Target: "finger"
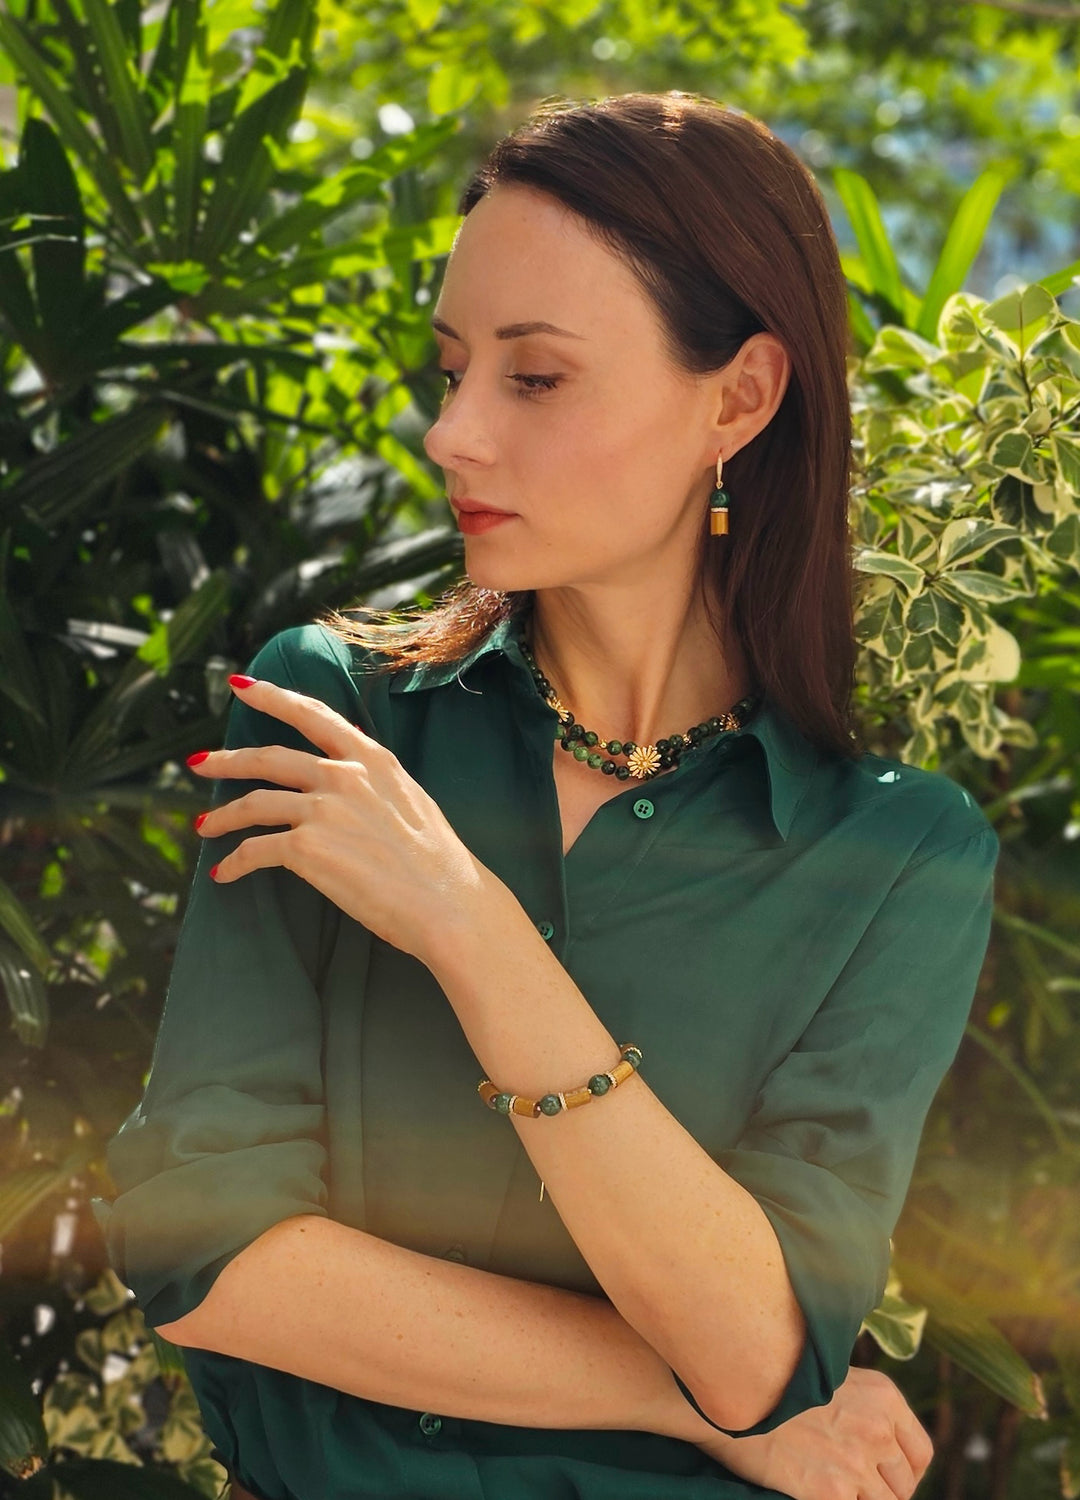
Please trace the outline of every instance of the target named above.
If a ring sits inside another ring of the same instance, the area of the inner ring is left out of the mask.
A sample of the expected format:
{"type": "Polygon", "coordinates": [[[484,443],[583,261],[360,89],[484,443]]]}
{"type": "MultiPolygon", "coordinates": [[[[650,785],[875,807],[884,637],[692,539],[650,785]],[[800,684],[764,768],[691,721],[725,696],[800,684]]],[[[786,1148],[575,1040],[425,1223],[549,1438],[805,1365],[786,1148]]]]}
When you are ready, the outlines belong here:
{"type": "Polygon", "coordinates": [[[917,1483],[921,1480],[933,1459],[935,1450],[929,1434],[905,1403],[903,1410],[895,1423],[895,1439],[911,1465],[917,1483]]]}
{"type": "Polygon", "coordinates": [[[228,883],[258,869],[280,866],[291,870],[290,859],[295,849],[294,833],[290,832],[263,835],[245,839],[224,859],[211,868],[210,875],[216,884],[228,883]]]}
{"type": "Polygon", "coordinates": [[[278,745],[244,746],[233,749],[224,748],[204,753],[203,758],[190,766],[200,776],[271,782],[305,791],[319,789],[327,784],[327,761],[324,757],[278,745]]]}
{"type": "Polygon", "coordinates": [[[299,693],[263,679],[253,680],[238,675],[230,678],[230,684],[244,703],[255,709],[288,723],[300,731],[309,741],[334,759],[351,759],[356,757],[359,748],[373,744],[371,738],[320,699],[299,693]]]}
{"type": "Polygon", "coordinates": [[[857,1491],[857,1500],[909,1500],[911,1489],[897,1489],[885,1480],[878,1471],[872,1475],[868,1475],[861,1479],[857,1491]]]}
{"type": "Polygon", "coordinates": [[[216,837],[239,828],[257,825],[272,827],[283,825],[296,826],[306,811],[311,812],[310,798],[299,792],[259,789],[222,804],[201,815],[196,830],[203,837],[216,837]]]}
{"type": "Polygon", "coordinates": [[[878,1463],[878,1470],[887,1487],[882,1492],[882,1500],[909,1500],[914,1493],[918,1482],[913,1466],[901,1448],[878,1463]]]}

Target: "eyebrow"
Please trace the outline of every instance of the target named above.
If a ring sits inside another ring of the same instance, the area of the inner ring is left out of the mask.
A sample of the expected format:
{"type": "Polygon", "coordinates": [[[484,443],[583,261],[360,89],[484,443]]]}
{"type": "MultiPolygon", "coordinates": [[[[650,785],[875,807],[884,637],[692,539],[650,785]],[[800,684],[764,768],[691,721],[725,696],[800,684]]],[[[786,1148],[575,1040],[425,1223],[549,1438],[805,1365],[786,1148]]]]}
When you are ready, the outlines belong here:
{"type": "MultiPolygon", "coordinates": [[[[536,333],[546,333],[582,339],[586,336],[556,326],[544,321],[530,321],[501,326],[495,330],[495,338],[502,340],[513,339],[536,333]]],[[[439,317],[433,315],[431,322],[434,329],[453,339],[461,341],[460,335],[439,317]]]]}

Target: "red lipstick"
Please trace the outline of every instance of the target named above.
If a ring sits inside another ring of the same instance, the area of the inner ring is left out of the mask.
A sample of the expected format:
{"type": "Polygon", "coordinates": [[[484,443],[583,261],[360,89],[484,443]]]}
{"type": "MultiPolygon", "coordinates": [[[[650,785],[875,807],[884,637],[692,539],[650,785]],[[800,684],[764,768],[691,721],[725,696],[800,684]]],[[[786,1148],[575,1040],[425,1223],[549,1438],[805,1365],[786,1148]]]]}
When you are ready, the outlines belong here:
{"type": "Polygon", "coordinates": [[[451,501],[459,529],[464,534],[477,534],[488,530],[507,520],[516,518],[515,513],[491,507],[485,507],[481,503],[465,497],[451,501]]]}

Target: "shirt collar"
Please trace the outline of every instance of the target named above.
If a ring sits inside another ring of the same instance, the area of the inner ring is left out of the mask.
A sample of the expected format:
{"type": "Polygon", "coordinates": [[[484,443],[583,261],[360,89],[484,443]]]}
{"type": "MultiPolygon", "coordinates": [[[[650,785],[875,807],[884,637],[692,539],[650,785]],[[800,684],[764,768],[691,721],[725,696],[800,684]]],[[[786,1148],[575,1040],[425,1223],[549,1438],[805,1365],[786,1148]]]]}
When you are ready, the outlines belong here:
{"type": "MultiPolygon", "coordinates": [[[[808,786],[818,759],[816,748],[772,699],[767,696],[750,723],[726,737],[730,740],[742,737],[755,739],[761,746],[768,774],[771,817],[781,839],[787,839],[797,809],[808,786]]],[[[425,663],[397,670],[390,676],[389,691],[395,693],[417,691],[445,685],[462,676],[481,658],[492,652],[502,652],[525,672],[529,670],[521,651],[525,616],[520,613],[502,620],[461,660],[449,663],[425,663]]]]}

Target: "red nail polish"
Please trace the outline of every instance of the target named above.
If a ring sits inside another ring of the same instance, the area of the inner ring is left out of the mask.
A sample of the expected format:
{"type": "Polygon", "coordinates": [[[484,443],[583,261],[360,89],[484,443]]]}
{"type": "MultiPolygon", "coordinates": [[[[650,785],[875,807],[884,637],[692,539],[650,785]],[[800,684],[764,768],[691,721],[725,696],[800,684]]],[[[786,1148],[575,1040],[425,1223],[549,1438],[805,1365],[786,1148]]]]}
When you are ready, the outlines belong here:
{"type": "Polygon", "coordinates": [[[235,674],[228,677],[228,682],[232,686],[242,690],[248,688],[253,685],[258,680],[253,677],[241,674],[235,674]]]}
{"type": "Polygon", "coordinates": [[[194,766],[199,764],[207,758],[211,752],[207,750],[203,750],[194,753],[188,757],[186,762],[189,767],[194,766]]]}
{"type": "Polygon", "coordinates": [[[193,823],[194,829],[198,830],[209,815],[208,810],[200,813],[194,818],[193,823]]]}
{"type": "Polygon", "coordinates": [[[219,867],[219,863],[215,863],[211,868],[209,872],[211,880],[216,878],[216,873],[219,867]]]}

